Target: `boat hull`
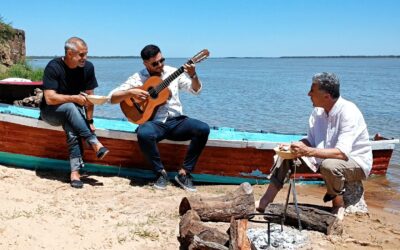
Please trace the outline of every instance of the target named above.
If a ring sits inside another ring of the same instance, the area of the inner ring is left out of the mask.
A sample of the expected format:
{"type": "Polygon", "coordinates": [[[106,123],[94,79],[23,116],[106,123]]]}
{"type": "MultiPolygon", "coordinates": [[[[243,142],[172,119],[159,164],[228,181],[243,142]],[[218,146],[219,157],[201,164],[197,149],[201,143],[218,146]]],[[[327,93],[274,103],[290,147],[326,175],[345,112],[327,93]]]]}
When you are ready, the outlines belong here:
{"type": "Polygon", "coordinates": [[[34,90],[37,88],[42,88],[42,82],[10,82],[0,81],[0,101],[3,102],[8,103],[12,103],[16,100],[21,100],[27,97],[35,95],[34,94],[34,90]]]}
{"type": "MultiPolygon", "coordinates": [[[[2,134],[0,138],[0,163],[30,168],[52,167],[69,170],[68,151],[64,131],[59,127],[53,127],[40,120],[30,116],[37,116],[39,111],[29,109],[7,106],[0,115],[0,130],[2,134]],[[23,115],[16,113],[24,111],[23,115]]],[[[267,181],[267,177],[273,164],[274,148],[277,144],[284,141],[273,142],[259,141],[218,139],[218,131],[212,131],[211,136],[199,160],[194,173],[195,179],[206,182],[229,183],[239,183],[245,181],[252,183],[263,183],[267,181]]],[[[123,172],[134,177],[154,178],[154,174],[151,167],[144,158],[140,150],[134,130],[129,128],[124,131],[99,128],[96,132],[101,142],[110,149],[110,153],[102,160],[98,160],[94,152],[84,143],[84,159],[88,170],[92,169],[98,172],[114,172],[119,174],[123,172]]],[[[161,158],[167,171],[173,173],[181,166],[187,149],[188,142],[175,142],[165,140],[159,143],[161,158]]],[[[386,173],[394,146],[398,141],[392,139],[392,143],[379,142],[373,143],[373,157],[374,155],[372,174],[382,175],[386,173]]],[[[314,173],[306,167],[299,167],[296,177],[301,179],[316,180],[321,179],[320,174],[314,173]]],[[[119,123],[127,125],[126,121],[110,121],[117,128],[119,123]]],[[[103,122],[99,119],[95,119],[96,125],[103,122]]],[[[108,119],[103,119],[109,123],[108,119]]],[[[231,133],[236,133],[232,129],[231,133]]]]}

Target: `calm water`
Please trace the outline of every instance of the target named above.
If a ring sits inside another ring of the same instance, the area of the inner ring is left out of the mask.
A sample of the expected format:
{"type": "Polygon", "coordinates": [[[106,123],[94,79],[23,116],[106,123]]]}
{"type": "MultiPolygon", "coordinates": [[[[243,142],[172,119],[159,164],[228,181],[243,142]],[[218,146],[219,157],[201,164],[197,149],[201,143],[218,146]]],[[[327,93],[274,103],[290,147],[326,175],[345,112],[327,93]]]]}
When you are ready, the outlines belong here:
{"type": "MultiPolygon", "coordinates": [[[[343,97],[356,103],[363,113],[371,136],[378,132],[387,137],[400,138],[400,105],[399,101],[400,91],[400,59],[383,58],[379,59],[361,59],[351,58],[335,59],[331,58],[321,59],[286,59],[274,58],[252,59],[217,59],[211,58],[197,65],[197,70],[203,82],[203,92],[198,97],[185,93],[181,94],[181,98],[184,105],[184,112],[192,117],[205,121],[211,126],[222,126],[250,130],[260,130],[283,133],[306,133],[308,117],[312,109],[312,105],[307,94],[309,90],[312,75],[317,72],[328,71],[337,73],[341,80],[341,92],[343,97]]],[[[124,81],[133,73],[143,68],[142,59],[92,59],[96,69],[97,78],[100,86],[96,90],[96,94],[104,95],[124,81]]],[[[124,117],[118,105],[104,105],[96,107],[95,115],[116,118],[124,117]]],[[[399,181],[399,171],[393,169],[399,168],[400,160],[400,144],[396,149],[392,158],[391,174],[399,181]]],[[[179,67],[187,60],[183,58],[167,58],[166,63],[172,66],[179,67]]],[[[31,60],[33,67],[45,67],[49,59],[31,60]]]]}

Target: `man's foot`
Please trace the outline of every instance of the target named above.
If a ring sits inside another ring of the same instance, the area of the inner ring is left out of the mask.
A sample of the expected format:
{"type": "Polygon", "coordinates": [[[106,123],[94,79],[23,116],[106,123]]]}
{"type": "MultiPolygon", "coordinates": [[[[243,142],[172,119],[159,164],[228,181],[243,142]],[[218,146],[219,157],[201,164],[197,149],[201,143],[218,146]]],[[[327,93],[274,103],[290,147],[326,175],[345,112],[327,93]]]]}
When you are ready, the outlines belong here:
{"type": "Polygon", "coordinates": [[[81,180],[71,180],[70,185],[72,186],[70,187],[77,188],[78,188],[78,189],[83,187],[84,184],[83,183],[81,180]]]}
{"type": "Polygon", "coordinates": [[[80,179],[80,176],[79,171],[72,171],[70,177],[70,181],[71,179],[70,183],[71,187],[76,188],[81,188],[83,187],[83,183],[80,179]]]}
{"type": "Polygon", "coordinates": [[[339,220],[343,220],[345,212],[345,211],[344,207],[332,207],[331,213],[335,215],[339,220]]]}
{"type": "Polygon", "coordinates": [[[182,174],[179,174],[175,176],[175,179],[178,184],[184,189],[187,191],[194,192],[198,191],[197,190],[195,186],[194,188],[192,177],[191,175],[187,173],[186,175],[182,174]]]}
{"type": "Polygon", "coordinates": [[[167,186],[168,182],[168,176],[165,170],[161,170],[157,175],[157,179],[155,183],[154,184],[154,188],[162,190],[165,190],[167,186]]]}

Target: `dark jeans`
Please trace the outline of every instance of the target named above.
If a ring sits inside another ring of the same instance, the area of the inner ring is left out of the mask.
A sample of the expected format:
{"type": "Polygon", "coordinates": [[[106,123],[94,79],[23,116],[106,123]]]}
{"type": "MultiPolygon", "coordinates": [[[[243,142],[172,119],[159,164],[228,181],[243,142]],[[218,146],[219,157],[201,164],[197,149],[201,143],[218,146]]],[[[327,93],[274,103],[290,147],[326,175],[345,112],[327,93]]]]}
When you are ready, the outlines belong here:
{"type": "Polygon", "coordinates": [[[80,138],[84,138],[88,144],[92,145],[99,142],[96,136],[90,129],[86,121],[83,108],[79,106],[72,103],[66,103],[59,105],[49,105],[41,109],[41,117],[44,121],[53,126],[62,126],[66,134],[67,143],[69,148],[69,152],[71,168],[71,171],[76,171],[83,166],[82,156],[83,150],[80,138]]]}
{"type": "Polygon", "coordinates": [[[161,161],[159,151],[157,145],[158,142],[164,139],[175,141],[184,141],[191,140],[188,150],[183,163],[183,168],[189,172],[193,171],[200,155],[206,144],[210,130],[209,126],[205,123],[201,121],[184,116],[178,116],[180,117],[169,118],[165,123],[154,121],[149,121],[139,126],[137,132],[138,141],[142,152],[146,158],[152,165],[155,171],[159,172],[164,169],[163,165],[161,161]]]}

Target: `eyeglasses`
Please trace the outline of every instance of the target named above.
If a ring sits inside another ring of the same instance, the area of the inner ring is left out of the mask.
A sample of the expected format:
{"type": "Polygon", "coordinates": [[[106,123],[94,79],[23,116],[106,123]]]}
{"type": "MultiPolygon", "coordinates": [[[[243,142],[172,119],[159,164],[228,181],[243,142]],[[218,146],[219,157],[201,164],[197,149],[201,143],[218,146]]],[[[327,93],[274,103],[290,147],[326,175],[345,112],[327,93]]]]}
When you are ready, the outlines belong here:
{"type": "Polygon", "coordinates": [[[159,60],[151,63],[151,66],[155,67],[159,65],[159,64],[163,64],[165,60],[165,58],[162,58],[159,60]]]}

